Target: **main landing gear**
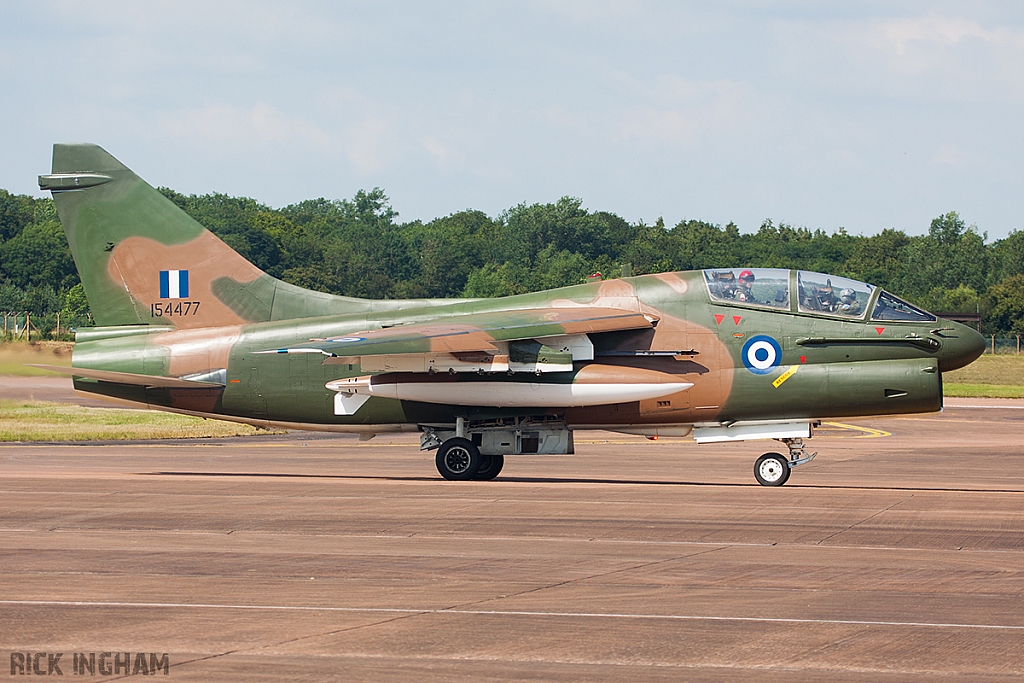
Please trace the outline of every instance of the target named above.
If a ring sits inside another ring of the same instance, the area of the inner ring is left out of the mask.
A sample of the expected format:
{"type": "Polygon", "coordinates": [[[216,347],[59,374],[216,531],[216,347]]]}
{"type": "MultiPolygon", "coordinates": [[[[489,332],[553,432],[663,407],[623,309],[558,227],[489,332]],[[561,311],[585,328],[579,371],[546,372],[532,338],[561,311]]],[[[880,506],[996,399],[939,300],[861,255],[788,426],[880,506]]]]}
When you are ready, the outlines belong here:
{"type": "Polygon", "coordinates": [[[457,437],[446,440],[438,449],[435,459],[435,463],[439,473],[446,479],[455,481],[476,480],[492,480],[500,473],[504,463],[503,455],[482,455],[476,445],[468,439],[457,437]]]}
{"type": "Polygon", "coordinates": [[[763,486],[782,486],[788,481],[792,468],[810,461],[815,457],[817,453],[807,454],[802,438],[784,438],[778,440],[786,444],[789,449],[789,457],[773,452],[765,453],[756,460],[754,467],[754,475],[759,484],[763,486]]]}
{"type": "Polygon", "coordinates": [[[567,426],[562,415],[538,415],[470,420],[465,417],[456,417],[455,424],[420,425],[420,451],[436,450],[435,464],[442,477],[454,481],[482,481],[495,479],[502,470],[506,455],[531,455],[572,454],[574,450],[572,432],[567,426]]]}

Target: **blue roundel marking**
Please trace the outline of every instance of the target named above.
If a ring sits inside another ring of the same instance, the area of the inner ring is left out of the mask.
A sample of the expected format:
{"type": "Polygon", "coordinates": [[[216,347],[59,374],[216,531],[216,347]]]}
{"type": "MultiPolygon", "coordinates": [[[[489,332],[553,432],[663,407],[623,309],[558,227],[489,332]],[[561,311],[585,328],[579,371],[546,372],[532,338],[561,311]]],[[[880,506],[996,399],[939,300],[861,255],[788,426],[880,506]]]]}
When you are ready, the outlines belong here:
{"type": "Polygon", "coordinates": [[[746,368],[756,374],[763,375],[769,373],[781,364],[782,351],[778,342],[768,335],[756,335],[748,340],[744,345],[741,352],[742,359],[746,368]]]}

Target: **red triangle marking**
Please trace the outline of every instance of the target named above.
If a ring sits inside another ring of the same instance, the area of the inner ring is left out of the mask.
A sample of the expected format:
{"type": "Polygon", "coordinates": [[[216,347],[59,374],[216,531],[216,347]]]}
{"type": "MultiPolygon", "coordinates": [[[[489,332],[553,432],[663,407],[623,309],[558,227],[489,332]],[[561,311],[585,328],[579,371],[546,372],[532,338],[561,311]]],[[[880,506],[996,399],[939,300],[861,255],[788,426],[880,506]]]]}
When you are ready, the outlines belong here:
{"type": "Polygon", "coordinates": [[[884,331],[885,328],[883,327],[876,327],[875,329],[878,334],[881,335],[884,331]]]}
{"type": "Polygon", "coordinates": [[[800,356],[800,362],[802,363],[806,363],[806,356],[800,356]]]}
{"type": "Polygon", "coordinates": [[[736,325],[738,325],[742,318],[742,316],[732,316],[733,320],[736,325]]]}
{"type": "Polygon", "coordinates": [[[716,318],[716,323],[720,325],[724,319],[725,316],[721,314],[714,314],[715,320],[716,318]]]}

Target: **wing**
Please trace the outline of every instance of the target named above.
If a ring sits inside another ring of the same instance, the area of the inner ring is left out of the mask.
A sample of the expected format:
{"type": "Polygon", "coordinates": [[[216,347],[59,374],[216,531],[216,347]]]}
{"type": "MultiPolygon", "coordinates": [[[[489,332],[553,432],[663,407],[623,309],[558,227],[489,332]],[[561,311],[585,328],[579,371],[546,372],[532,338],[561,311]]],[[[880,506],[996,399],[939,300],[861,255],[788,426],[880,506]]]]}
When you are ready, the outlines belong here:
{"type": "Polygon", "coordinates": [[[551,308],[499,311],[450,317],[440,320],[402,325],[301,344],[285,349],[268,350],[261,353],[322,353],[329,356],[350,356],[482,352],[496,353],[500,350],[497,344],[503,342],[592,333],[651,328],[658,319],[635,312],[614,308],[580,307],[576,308],[551,308]]]}

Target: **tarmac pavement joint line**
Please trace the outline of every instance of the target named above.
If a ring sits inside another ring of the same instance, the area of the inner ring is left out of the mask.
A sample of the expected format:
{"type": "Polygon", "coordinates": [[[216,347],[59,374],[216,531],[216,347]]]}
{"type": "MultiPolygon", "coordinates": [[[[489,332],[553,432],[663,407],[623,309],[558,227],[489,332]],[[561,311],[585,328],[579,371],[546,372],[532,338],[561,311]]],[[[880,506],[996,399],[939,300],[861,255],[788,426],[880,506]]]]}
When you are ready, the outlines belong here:
{"type": "Polygon", "coordinates": [[[856,527],[894,508],[903,503],[912,499],[915,495],[911,495],[888,506],[852,524],[821,539],[816,545],[820,545],[831,539],[856,527]]]}
{"type": "Polygon", "coordinates": [[[236,610],[371,613],[387,613],[409,615],[423,615],[446,614],[462,615],[585,618],[635,620],[713,621],[724,622],[784,623],[803,624],[873,626],[1024,631],[1024,625],[871,620],[725,616],[717,615],[681,615],[665,614],[578,612],[464,609],[460,608],[422,609],[409,608],[316,606],[302,605],[242,605],[234,604],[79,601],[15,600],[0,600],[0,605],[23,606],[108,607],[185,609],[213,609],[236,610]]]}
{"type": "Polygon", "coordinates": [[[482,599],[475,601],[453,606],[444,610],[437,610],[449,613],[471,613],[466,608],[471,605],[516,598],[526,595],[563,587],[569,585],[601,578],[624,572],[631,572],[680,560],[684,560],[716,552],[729,547],[719,543],[717,547],[707,548],[677,556],[655,560],[595,573],[590,575],[573,579],[569,579],[516,592],[482,599]]]}
{"type": "Polygon", "coordinates": [[[224,651],[175,663],[171,667],[182,667],[186,665],[199,663],[238,654],[254,653],[258,651],[311,639],[324,637],[357,630],[379,626],[416,616],[423,612],[417,611],[408,611],[410,612],[368,623],[349,626],[325,632],[305,635],[287,639],[282,641],[245,648],[241,648],[224,651]]]}

